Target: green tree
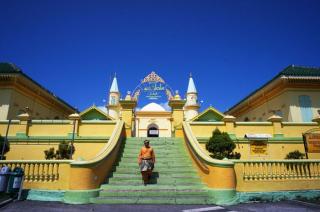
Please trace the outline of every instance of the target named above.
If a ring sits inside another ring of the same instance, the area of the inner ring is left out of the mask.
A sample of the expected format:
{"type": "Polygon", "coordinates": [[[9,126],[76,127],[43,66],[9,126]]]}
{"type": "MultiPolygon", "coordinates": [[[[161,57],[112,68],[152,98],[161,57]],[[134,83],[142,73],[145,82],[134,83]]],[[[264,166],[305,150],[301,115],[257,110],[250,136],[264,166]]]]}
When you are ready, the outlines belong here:
{"type": "Polygon", "coordinates": [[[241,155],[240,153],[234,152],[232,151],[234,150],[236,146],[235,144],[230,137],[227,132],[221,132],[217,127],[213,132],[212,136],[206,144],[206,149],[211,153],[212,153],[210,156],[217,159],[221,159],[225,158],[232,159],[240,159],[241,155]]]}
{"type": "Polygon", "coordinates": [[[71,159],[70,151],[71,153],[72,151],[72,155],[74,154],[75,150],[74,146],[69,144],[67,141],[64,141],[60,143],[57,151],[56,152],[56,158],[59,159],[71,159]]]}
{"type": "Polygon", "coordinates": [[[45,155],[45,159],[48,160],[54,159],[56,156],[54,150],[54,148],[49,148],[51,149],[47,150],[44,151],[45,155]]]}
{"type": "Polygon", "coordinates": [[[54,159],[71,159],[71,157],[70,153],[74,154],[75,150],[75,148],[72,144],[71,146],[67,141],[63,141],[59,144],[58,149],[55,153],[55,151],[53,147],[48,150],[46,150],[44,151],[45,155],[45,157],[47,160],[54,159]]]}
{"type": "Polygon", "coordinates": [[[290,152],[287,154],[285,159],[304,159],[305,154],[304,154],[297,150],[290,152]]]}

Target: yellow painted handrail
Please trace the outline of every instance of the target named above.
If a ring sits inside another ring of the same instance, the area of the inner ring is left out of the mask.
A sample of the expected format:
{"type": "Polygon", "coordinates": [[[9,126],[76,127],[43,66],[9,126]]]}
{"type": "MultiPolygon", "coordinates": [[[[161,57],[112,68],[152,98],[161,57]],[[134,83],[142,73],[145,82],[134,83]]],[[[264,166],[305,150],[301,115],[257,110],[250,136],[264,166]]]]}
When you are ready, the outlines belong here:
{"type": "Polygon", "coordinates": [[[214,166],[225,167],[233,167],[234,165],[235,164],[231,161],[221,160],[214,159],[209,156],[201,147],[197,139],[193,134],[190,126],[189,123],[185,122],[183,122],[183,128],[187,139],[186,139],[189,143],[192,149],[198,158],[199,159],[207,164],[214,166]]]}
{"type": "Polygon", "coordinates": [[[120,137],[123,129],[124,123],[122,120],[118,120],[116,124],[115,129],[110,137],[109,141],[104,147],[93,159],[85,161],[73,161],[71,162],[71,166],[77,166],[86,165],[84,166],[95,164],[99,162],[109,156],[120,141],[120,137]]]}

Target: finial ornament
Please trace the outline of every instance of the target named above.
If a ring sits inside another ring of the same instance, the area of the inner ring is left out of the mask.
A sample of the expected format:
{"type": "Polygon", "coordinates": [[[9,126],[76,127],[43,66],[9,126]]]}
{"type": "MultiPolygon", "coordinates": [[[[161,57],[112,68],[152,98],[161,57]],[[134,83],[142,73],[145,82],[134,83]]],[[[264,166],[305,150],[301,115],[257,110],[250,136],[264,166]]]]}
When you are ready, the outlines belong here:
{"type": "Polygon", "coordinates": [[[192,73],[190,71],[189,75],[190,79],[192,77],[192,73]]]}
{"type": "Polygon", "coordinates": [[[143,82],[141,83],[150,82],[158,82],[165,83],[165,81],[158,75],[153,71],[141,81],[143,82]]]}

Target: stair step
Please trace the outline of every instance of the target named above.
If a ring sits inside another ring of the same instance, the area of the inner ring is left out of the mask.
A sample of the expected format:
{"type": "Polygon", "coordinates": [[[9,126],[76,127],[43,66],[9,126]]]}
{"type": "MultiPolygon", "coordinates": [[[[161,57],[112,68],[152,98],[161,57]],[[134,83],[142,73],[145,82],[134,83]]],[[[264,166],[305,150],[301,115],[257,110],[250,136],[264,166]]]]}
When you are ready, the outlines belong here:
{"type": "MultiPolygon", "coordinates": [[[[149,184],[152,185],[169,185],[173,186],[188,185],[203,185],[201,182],[193,180],[183,180],[167,179],[169,180],[163,179],[151,179],[149,184]]],[[[132,179],[123,180],[111,178],[110,180],[109,178],[109,184],[116,185],[142,185],[143,183],[142,179],[138,180],[132,179]]]]}
{"type": "MultiPolygon", "coordinates": [[[[156,162],[155,166],[161,168],[159,167],[164,168],[162,167],[171,168],[180,168],[184,167],[191,168],[193,167],[192,164],[172,164],[169,162],[156,162]]],[[[129,167],[135,167],[135,168],[139,166],[137,162],[133,163],[120,162],[118,166],[116,167],[124,167],[122,168],[129,167]]]]}
{"type": "Polygon", "coordinates": [[[158,189],[160,190],[138,190],[133,192],[129,190],[103,190],[99,193],[101,197],[106,197],[127,196],[127,197],[131,196],[135,196],[139,197],[144,196],[144,197],[159,196],[178,196],[176,197],[183,196],[191,196],[189,195],[198,196],[204,196],[202,197],[208,196],[208,192],[204,190],[177,190],[173,189],[167,190],[162,190],[158,189]]]}
{"type": "MultiPolygon", "coordinates": [[[[173,159],[174,158],[157,157],[156,158],[156,164],[161,163],[179,164],[184,164],[188,165],[193,163],[189,160],[189,158],[182,157],[173,159]]],[[[128,163],[137,163],[138,161],[138,156],[136,156],[134,161],[132,158],[124,157],[121,158],[119,162],[128,163]]]]}
{"type": "MultiPolygon", "coordinates": [[[[153,148],[156,154],[157,153],[179,153],[186,154],[186,150],[185,149],[177,148],[179,147],[175,148],[162,148],[156,147],[158,148],[153,148]]],[[[132,153],[139,153],[141,148],[142,147],[136,147],[132,148],[125,149],[124,153],[125,152],[132,153]]]]}
{"type": "Polygon", "coordinates": [[[91,198],[91,203],[112,204],[208,204],[209,200],[209,196],[205,186],[195,170],[181,139],[171,138],[155,138],[149,139],[156,155],[156,164],[149,184],[144,186],[137,159],[140,150],[143,145],[144,138],[128,138],[125,143],[124,148],[120,156],[118,164],[114,167],[114,171],[108,179],[107,184],[100,185],[102,190],[97,198],[91,198]]]}
{"type": "MultiPolygon", "coordinates": [[[[167,158],[168,160],[172,160],[176,159],[181,160],[186,158],[187,157],[186,155],[176,154],[160,154],[156,153],[156,159],[159,158],[167,158]]],[[[122,156],[122,158],[133,158],[137,159],[138,157],[138,153],[134,154],[135,153],[123,153],[122,156]]]]}
{"type": "MultiPolygon", "coordinates": [[[[122,185],[102,184],[100,188],[102,189],[109,190],[128,190],[132,191],[143,190],[152,190],[167,189],[171,189],[174,187],[171,185],[166,185],[148,184],[147,186],[141,185],[143,184],[137,185],[122,185]]],[[[177,190],[187,190],[201,189],[205,189],[205,185],[201,184],[199,185],[182,185],[175,188],[177,190]]]]}
{"type": "MultiPolygon", "coordinates": [[[[164,176],[168,177],[177,178],[194,178],[199,179],[199,178],[198,174],[194,173],[168,173],[164,176]]],[[[124,178],[141,178],[141,173],[126,174],[122,173],[115,173],[117,172],[113,173],[111,177],[117,178],[115,177],[124,178]]],[[[153,173],[153,177],[159,177],[159,173],[153,173]]],[[[161,175],[160,177],[162,177],[161,175]]]]}
{"type": "MultiPolygon", "coordinates": [[[[158,172],[159,174],[170,173],[177,173],[175,172],[184,173],[195,173],[195,171],[187,167],[179,167],[172,169],[174,168],[162,167],[157,167],[156,165],[153,171],[154,172],[158,172]]],[[[140,170],[138,166],[136,167],[116,167],[116,172],[123,173],[135,173],[139,172],[140,174],[140,170]]]]}
{"type": "MultiPolygon", "coordinates": [[[[163,182],[167,181],[168,182],[200,182],[199,179],[199,177],[171,177],[166,176],[162,177],[151,177],[151,181],[163,182]]],[[[138,176],[122,177],[113,177],[109,179],[109,185],[111,181],[120,181],[125,182],[129,181],[131,182],[136,181],[141,182],[142,176],[136,175],[138,176]]]]}
{"type": "Polygon", "coordinates": [[[209,202],[207,197],[184,196],[178,197],[130,197],[124,196],[126,197],[104,197],[92,198],[91,201],[92,203],[101,204],[208,204],[208,201],[209,202]]]}

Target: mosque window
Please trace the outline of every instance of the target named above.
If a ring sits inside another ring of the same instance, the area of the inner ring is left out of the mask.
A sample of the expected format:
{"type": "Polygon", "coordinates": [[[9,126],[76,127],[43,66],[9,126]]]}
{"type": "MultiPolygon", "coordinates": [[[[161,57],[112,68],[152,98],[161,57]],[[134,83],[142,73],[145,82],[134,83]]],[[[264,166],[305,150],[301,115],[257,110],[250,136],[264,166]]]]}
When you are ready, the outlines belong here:
{"type": "Polygon", "coordinates": [[[116,104],[116,100],[114,96],[111,96],[111,104],[114,105],[116,104]]]}
{"type": "Polygon", "coordinates": [[[247,117],[245,117],[244,121],[247,122],[249,122],[251,120],[247,117]]]}
{"type": "Polygon", "coordinates": [[[55,116],[54,119],[57,119],[55,120],[59,119],[59,116],[55,116]]]}
{"type": "Polygon", "coordinates": [[[299,104],[301,113],[302,121],[304,122],[308,122],[312,121],[312,113],[311,104],[311,100],[310,96],[305,95],[301,95],[300,97],[299,95],[299,104]]]}

